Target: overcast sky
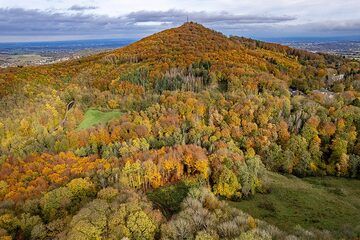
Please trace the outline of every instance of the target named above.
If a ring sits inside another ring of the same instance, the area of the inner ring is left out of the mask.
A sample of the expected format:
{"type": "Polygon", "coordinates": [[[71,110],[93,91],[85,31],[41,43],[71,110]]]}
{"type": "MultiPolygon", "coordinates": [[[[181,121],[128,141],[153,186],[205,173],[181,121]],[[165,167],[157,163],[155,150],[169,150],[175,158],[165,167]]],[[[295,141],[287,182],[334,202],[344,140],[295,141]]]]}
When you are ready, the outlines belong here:
{"type": "Polygon", "coordinates": [[[29,41],[104,38],[139,38],[163,29],[180,25],[186,21],[187,16],[193,21],[200,23],[229,35],[237,35],[258,38],[329,36],[353,36],[360,35],[360,0],[220,0],[99,0],[0,0],[0,41],[29,41]]]}

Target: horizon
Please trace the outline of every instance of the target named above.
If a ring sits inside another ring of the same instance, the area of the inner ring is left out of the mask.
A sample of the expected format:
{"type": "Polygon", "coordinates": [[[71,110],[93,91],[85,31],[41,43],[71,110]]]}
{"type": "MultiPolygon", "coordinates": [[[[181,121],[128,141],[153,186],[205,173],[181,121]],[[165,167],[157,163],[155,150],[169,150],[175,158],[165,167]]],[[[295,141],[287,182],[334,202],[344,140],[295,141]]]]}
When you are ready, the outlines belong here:
{"type": "MultiPolygon", "coordinates": [[[[255,40],[266,41],[271,42],[272,41],[276,43],[278,42],[291,41],[322,41],[326,42],[335,41],[360,41],[360,34],[356,35],[340,36],[300,36],[296,35],[292,36],[288,36],[282,37],[284,36],[260,37],[255,37],[243,35],[233,35],[231,34],[227,35],[220,31],[222,33],[228,37],[234,36],[250,38],[255,40]]],[[[38,43],[51,43],[74,42],[97,41],[129,41],[130,43],[138,41],[151,35],[157,33],[155,32],[141,37],[127,38],[129,37],[115,37],[117,36],[110,37],[100,38],[102,37],[96,38],[80,38],[60,39],[62,40],[56,39],[47,39],[43,40],[37,39],[19,40],[11,41],[2,41],[0,37],[0,44],[15,44],[38,43]]],[[[166,30],[167,29],[165,29],[158,31],[159,32],[166,30]]],[[[174,27],[179,27],[182,25],[174,27]]]]}
{"type": "MultiPolygon", "coordinates": [[[[299,36],[287,37],[266,37],[254,38],[246,36],[233,35],[239,37],[244,37],[256,40],[271,42],[272,41],[276,42],[289,41],[307,41],[324,40],[325,42],[336,41],[360,41],[360,35],[342,36],[333,36],[321,37],[313,36],[303,37],[299,36]]],[[[92,38],[76,39],[54,40],[32,40],[14,41],[10,41],[4,42],[0,41],[0,44],[15,44],[38,43],[51,43],[74,42],[97,41],[121,41],[126,40],[130,41],[135,42],[147,37],[147,36],[140,38],[92,38]]]]}
{"type": "Polygon", "coordinates": [[[83,39],[75,39],[57,40],[31,40],[25,41],[27,40],[21,41],[12,41],[4,42],[0,41],[0,44],[18,44],[25,43],[23,44],[30,43],[55,43],[70,42],[74,42],[93,41],[126,41],[124,40],[133,41],[137,41],[141,39],[131,38],[93,38],[95,39],[89,38],[85,38],[83,39]]]}

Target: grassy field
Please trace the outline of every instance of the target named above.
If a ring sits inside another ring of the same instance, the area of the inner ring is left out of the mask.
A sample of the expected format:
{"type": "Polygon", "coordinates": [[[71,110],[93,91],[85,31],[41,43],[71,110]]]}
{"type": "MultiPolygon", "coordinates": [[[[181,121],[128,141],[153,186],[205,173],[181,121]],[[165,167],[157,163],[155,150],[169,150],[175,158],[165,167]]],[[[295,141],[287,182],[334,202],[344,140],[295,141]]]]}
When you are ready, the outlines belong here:
{"type": "Polygon", "coordinates": [[[95,125],[103,123],[106,123],[112,119],[120,117],[123,114],[119,111],[116,111],[104,112],[94,109],[89,109],[85,114],[83,120],[78,127],[79,130],[86,129],[95,125]]]}
{"type": "Polygon", "coordinates": [[[272,193],[266,194],[257,194],[250,199],[237,202],[230,202],[231,205],[240,209],[258,218],[266,221],[277,226],[285,231],[292,232],[295,226],[299,225],[306,229],[316,228],[330,230],[336,232],[338,236],[344,236],[353,237],[360,234],[360,180],[353,180],[341,178],[329,177],[318,178],[318,177],[301,179],[293,176],[284,176],[273,173],[269,173],[269,182],[272,193]]]}

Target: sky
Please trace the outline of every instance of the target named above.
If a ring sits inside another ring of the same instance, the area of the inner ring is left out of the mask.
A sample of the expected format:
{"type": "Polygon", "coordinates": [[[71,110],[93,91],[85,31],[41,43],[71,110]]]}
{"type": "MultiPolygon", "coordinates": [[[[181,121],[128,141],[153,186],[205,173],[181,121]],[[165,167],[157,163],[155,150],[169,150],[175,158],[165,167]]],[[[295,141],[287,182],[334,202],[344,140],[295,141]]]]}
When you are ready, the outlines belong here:
{"type": "Polygon", "coordinates": [[[37,41],[88,39],[122,38],[137,39],[167,28],[178,26],[184,23],[188,17],[190,21],[194,21],[221,32],[227,35],[235,35],[256,38],[312,37],[360,36],[360,0],[220,0],[99,0],[0,0],[0,42],[37,41]]]}

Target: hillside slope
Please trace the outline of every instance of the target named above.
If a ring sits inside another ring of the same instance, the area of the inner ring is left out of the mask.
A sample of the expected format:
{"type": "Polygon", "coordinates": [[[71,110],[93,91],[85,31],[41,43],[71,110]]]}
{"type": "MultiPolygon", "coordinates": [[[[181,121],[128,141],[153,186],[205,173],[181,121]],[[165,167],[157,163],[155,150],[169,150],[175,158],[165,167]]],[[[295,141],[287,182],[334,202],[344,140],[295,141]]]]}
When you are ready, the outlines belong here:
{"type": "Polygon", "coordinates": [[[275,173],[270,173],[269,176],[272,190],[271,194],[259,194],[250,199],[239,202],[231,202],[231,205],[240,209],[256,217],[275,225],[284,230],[291,232],[299,225],[308,228],[312,228],[334,230],[338,233],[338,237],[351,238],[347,233],[351,234],[352,229],[358,229],[360,220],[359,206],[360,181],[341,178],[326,177],[320,178],[308,178],[300,179],[293,176],[282,176],[275,173]]]}
{"type": "Polygon", "coordinates": [[[276,78],[290,82],[294,81],[307,82],[311,81],[317,86],[311,86],[312,90],[324,85],[324,78],[327,74],[327,68],[338,68],[340,72],[344,73],[352,67],[349,61],[338,59],[333,63],[329,63],[327,58],[322,55],[308,53],[304,51],[295,50],[277,45],[266,47],[259,42],[232,37],[228,37],[195,23],[186,23],[180,27],[163,31],[141,40],[131,45],[117,50],[63,63],[36,67],[0,69],[0,98],[21,88],[25,85],[34,83],[60,87],[69,82],[83,85],[88,84],[101,90],[107,90],[112,80],[127,72],[135,71],[139,67],[148,68],[150,78],[154,81],[172,68],[185,68],[196,62],[203,60],[211,61],[213,72],[231,78],[244,78],[244,82],[250,77],[252,82],[257,78],[276,78]],[[339,60],[343,67],[339,68],[339,60]]]}
{"type": "MultiPolygon", "coordinates": [[[[360,62],[327,55],[315,54],[278,45],[237,37],[227,37],[195,23],[187,23],[182,26],[155,34],[121,49],[67,62],[46,66],[0,69],[0,214],[0,236],[5,232],[20,240],[34,234],[46,233],[45,239],[61,239],[69,234],[78,240],[79,218],[97,237],[109,237],[110,231],[123,237],[142,235],[132,221],[122,224],[123,230],[116,228],[117,224],[107,226],[106,219],[114,216],[107,214],[111,208],[124,206],[127,210],[119,221],[141,215],[150,228],[149,239],[161,233],[165,236],[183,234],[219,237],[225,236],[238,237],[242,234],[249,238],[259,235],[275,236],[281,233],[270,226],[263,231],[256,228],[266,225],[219,202],[206,190],[202,198],[184,202],[183,212],[160,228],[160,215],[146,202],[132,214],[133,205],[128,203],[135,196],[134,191],[147,192],[182,182],[190,186],[206,186],[217,196],[235,201],[245,199],[257,194],[269,192],[269,186],[266,181],[267,170],[304,177],[329,175],[335,177],[360,178],[360,62]],[[202,212],[222,210],[227,217],[211,219],[212,226],[220,225],[216,231],[206,232],[184,226],[173,227],[183,223],[189,209],[187,205],[202,212]],[[87,213],[98,214],[105,221],[96,226],[90,225],[87,213]],[[126,191],[129,199],[123,199],[120,193],[126,191]],[[36,220],[39,226],[27,225],[36,220]],[[244,233],[238,225],[244,226],[244,233]]],[[[359,237],[357,226],[350,225],[349,236],[359,237]]],[[[307,233],[317,240],[322,232],[307,233]]],[[[175,199],[178,204],[183,199],[175,199]]]]}

